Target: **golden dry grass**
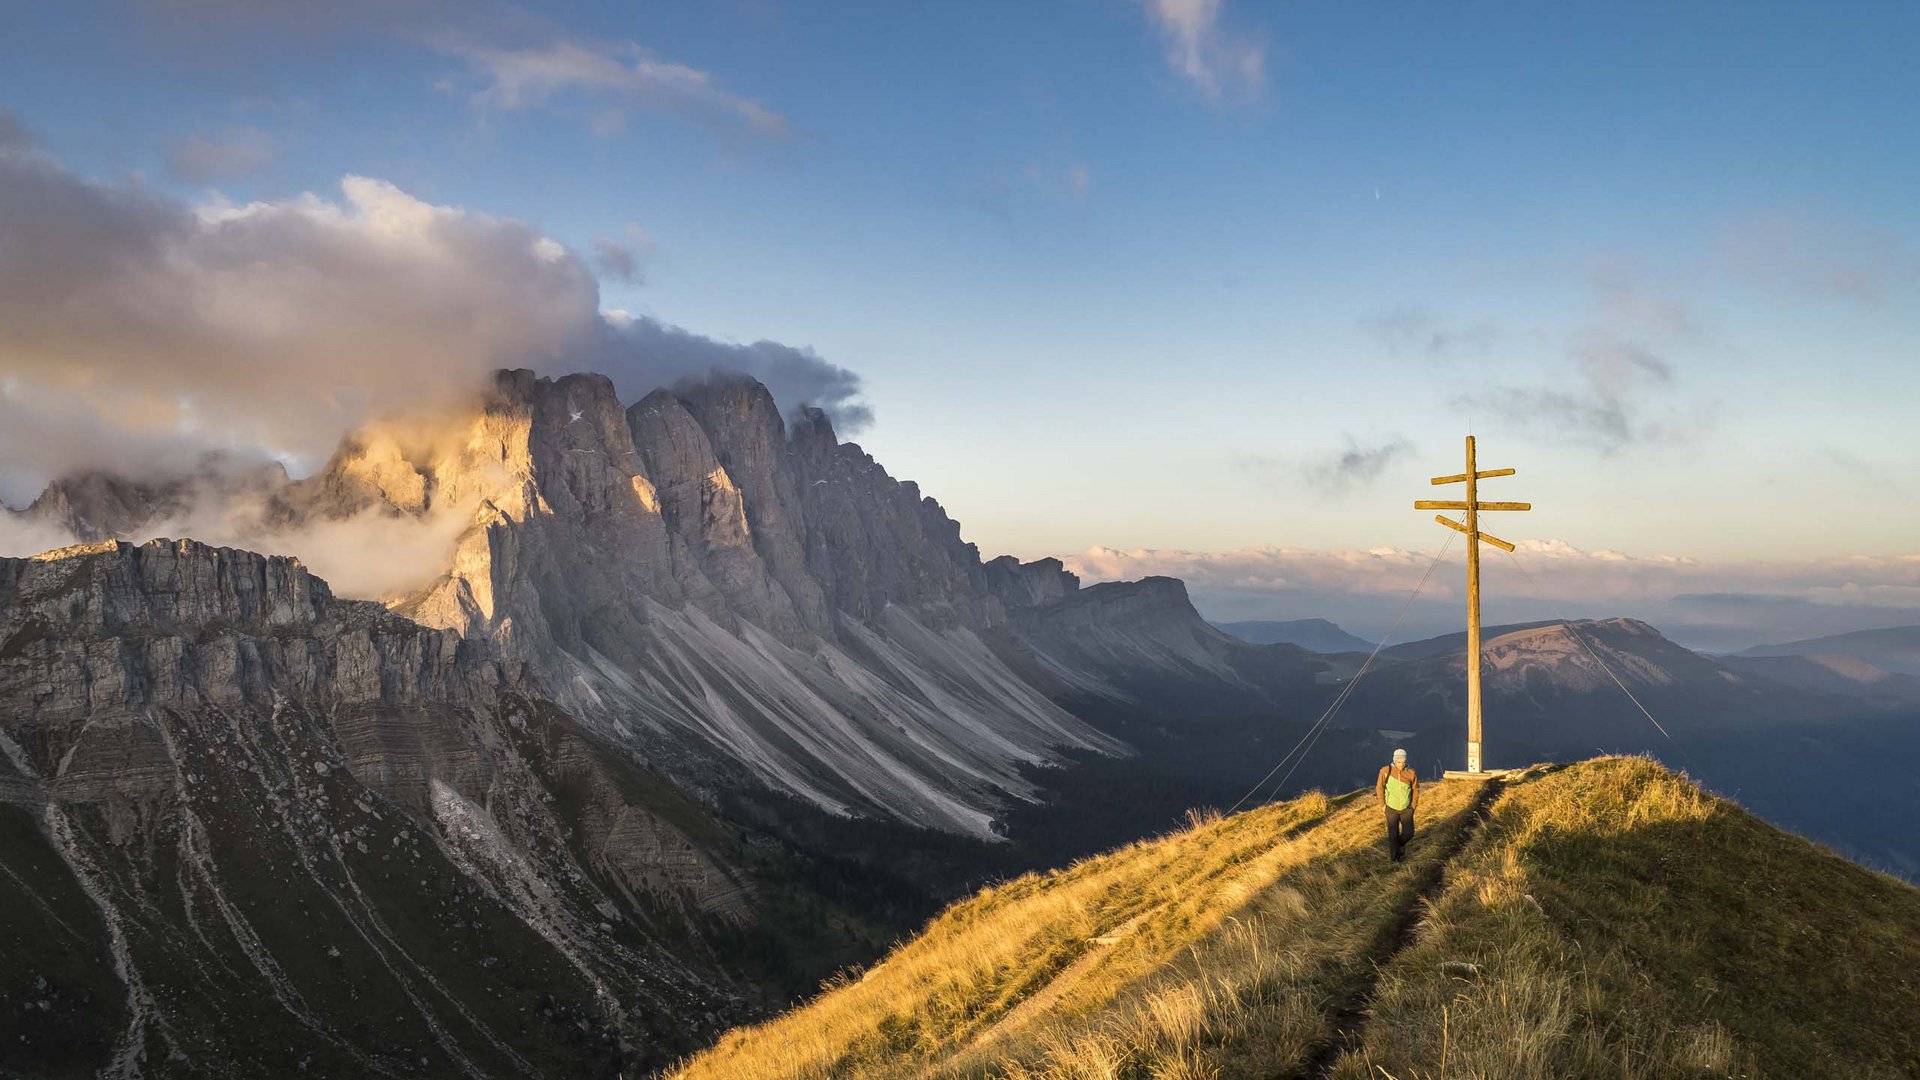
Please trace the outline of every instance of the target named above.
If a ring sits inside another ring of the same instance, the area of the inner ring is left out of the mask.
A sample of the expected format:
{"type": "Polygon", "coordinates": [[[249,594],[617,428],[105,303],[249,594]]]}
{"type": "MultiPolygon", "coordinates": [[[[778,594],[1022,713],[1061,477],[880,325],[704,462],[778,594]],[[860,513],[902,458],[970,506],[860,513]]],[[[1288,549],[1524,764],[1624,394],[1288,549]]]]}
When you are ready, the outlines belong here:
{"type": "Polygon", "coordinates": [[[941,1080],[1245,1080],[1300,1076],[1333,1039],[1336,1007],[1369,996],[1373,1014],[1331,1072],[1344,1080],[1435,1080],[1439,1078],[1920,1076],[1920,892],[1772,828],[1645,760],[1613,758],[1534,772],[1510,784],[1469,844],[1441,866],[1468,825],[1475,784],[1434,783],[1424,792],[1420,838],[1402,867],[1385,861],[1378,811],[1365,798],[1311,796],[1226,819],[1198,818],[1189,828],[1047,874],[1022,876],[955,905],[862,976],[845,978],[782,1018],[731,1034],[671,1074],[677,1080],[806,1080],[925,1077],[941,1080]],[[1409,945],[1393,952],[1418,884],[1444,874],[1435,903],[1409,945]]]}
{"type": "Polygon", "coordinates": [[[1382,975],[1363,1045],[1338,1063],[1332,1075],[1348,1080],[1528,1077],[1686,1078],[1705,1077],[1920,1077],[1920,890],[1863,869],[1762,821],[1644,759],[1611,757],[1568,766],[1506,792],[1485,827],[1449,870],[1448,884],[1424,932],[1382,975]],[[1479,965],[1479,977],[1442,972],[1447,962],[1479,965]]]}
{"type": "Polygon", "coordinates": [[[832,1077],[1066,1078],[1104,1076],[1193,1077],[1266,1076],[1300,1061],[1327,1037],[1323,1003],[1365,975],[1364,958],[1391,912],[1408,902],[1412,878],[1460,823],[1470,792],[1434,784],[1423,808],[1423,833],[1404,866],[1391,866],[1381,850],[1378,811],[1357,798],[1331,800],[1318,794],[1224,819],[1200,817],[1186,830],[1085,861],[1055,874],[1023,876],[954,906],[861,977],[844,980],[807,1005],[764,1025],[731,1033],[673,1075],[684,1080],[803,1080],[832,1077]],[[1093,941],[1131,923],[1131,932],[1108,945],[1093,941]],[[1046,1007],[1020,1010],[1031,999],[1046,1007]]]}

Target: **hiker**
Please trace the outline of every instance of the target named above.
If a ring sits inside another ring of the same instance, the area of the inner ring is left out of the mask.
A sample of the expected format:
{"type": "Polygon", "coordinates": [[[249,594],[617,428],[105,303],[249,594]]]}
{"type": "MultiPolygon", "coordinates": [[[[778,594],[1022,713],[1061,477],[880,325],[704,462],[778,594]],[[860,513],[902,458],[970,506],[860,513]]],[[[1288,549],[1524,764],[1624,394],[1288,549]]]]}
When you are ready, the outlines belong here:
{"type": "Polygon", "coordinates": [[[1376,784],[1375,798],[1384,807],[1388,850],[1391,861],[1398,862],[1403,860],[1403,849],[1414,836],[1414,819],[1418,798],[1418,779],[1415,771],[1406,766],[1407,754],[1404,748],[1396,748],[1393,753],[1391,765],[1381,767],[1376,784]]]}

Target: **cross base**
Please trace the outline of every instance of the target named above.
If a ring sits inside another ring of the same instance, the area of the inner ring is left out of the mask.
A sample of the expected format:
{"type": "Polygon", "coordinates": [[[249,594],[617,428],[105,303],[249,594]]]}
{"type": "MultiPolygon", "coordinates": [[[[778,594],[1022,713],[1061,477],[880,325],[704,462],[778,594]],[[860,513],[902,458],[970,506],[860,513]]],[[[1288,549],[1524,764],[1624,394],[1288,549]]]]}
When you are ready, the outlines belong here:
{"type": "Polygon", "coordinates": [[[1452,780],[1474,780],[1505,779],[1520,775],[1525,769],[1488,769],[1483,771],[1446,770],[1442,775],[1443,779],[1452,780]]]}

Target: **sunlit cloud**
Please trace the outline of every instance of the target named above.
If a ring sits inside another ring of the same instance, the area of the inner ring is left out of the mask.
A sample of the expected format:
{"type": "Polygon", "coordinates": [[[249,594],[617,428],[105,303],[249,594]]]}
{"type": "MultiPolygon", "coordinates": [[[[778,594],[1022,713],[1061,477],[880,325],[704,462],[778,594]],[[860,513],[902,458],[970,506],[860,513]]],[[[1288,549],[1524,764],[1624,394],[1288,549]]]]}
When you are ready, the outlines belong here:
{"type": "Polygon", "coordinates": [[[1264,90],[1266,51],[1264,42],[1222,26],[1223,0],[1140,0],[1149,22],[1164,43],[1166,61],[1173,71],[1199,90],[1210,102],[1243,101],[1255,98],[1264,90]]]}
{"type": "MultiPolygon", "coordinates": [[[[631,400],[670,382],[723,369],[761,377],[784,407],[817,404],[850,429],[869,419],[856,376],[805,349],[768,341],[740,344],[718,341],[640,316],[614,322],[601,313],[599,281],[587,260],[523,222],[422,200],[384,180],[348,175],[335,196],[314,193],[241,205],[215,200],[193,207],[131,183],[100,183],[78,176],[34,149],[0,148],[0,454],[11,498],[25,486],[88,467],[157,472],[194,468],[211,451],[239,460],[277,459],[310,468],[330,454],[344,430],[401,409],[430,410],[467,401],[499,367],[603,371],[631,400]]],[[[639,273],[638,251],[621,248],[639,273]]]]}
{"type": "Polygon", "coordinates": [[[678,115],[722,133],[779,139],[789,134],[789,122],[774,109],[724,87],[714,73],[660,54],[638,42],[582,36],[544,14],[494,0],[349,0],[316,4],[220,0],[149,0],[149,10],[160,17],[172,47],[196,47],[208,63],[244,63],[258,52],[330,52],[358,47],[375,40],[400,41],[458,61],[463,72],[437,72],[431,83],[448,94],[466,91],[477,106],[490,113],[578,105],[593,132],[608,137],[624,131],[631,111],[646,110],[678,115]]]}
{"type": "Polygon", "coordinates": [[[612,134],[624,124],[624,110],[633,106],[680,113],[717,129],[774,138],[789,134],[788,120],[766,106],[721,87],[711,73],[660,57],[633,43],[589,43],[563,40],[522,47],[503,47],[452,40],[440,46],[463,60],[482,83],[473,100],[486,108],[516,111],[547,104],[568,94],[605,105],[592,120],[596,130],[612,134]]]}

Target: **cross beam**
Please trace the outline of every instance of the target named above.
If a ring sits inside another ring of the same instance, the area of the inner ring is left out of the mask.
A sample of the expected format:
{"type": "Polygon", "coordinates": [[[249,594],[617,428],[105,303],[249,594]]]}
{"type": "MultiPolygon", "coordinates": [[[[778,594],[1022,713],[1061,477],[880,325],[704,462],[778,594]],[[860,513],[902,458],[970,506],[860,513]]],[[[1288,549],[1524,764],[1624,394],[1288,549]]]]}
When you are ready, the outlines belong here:
{"type": "Polygon", "coordinates": [[[1514,468],[1483,470],[1477,469],[1475,438],[1469,434],[1465,442],[1465,472],[1431,479],[1434,486],[1465,482],[1465,500],[1415,500],[1414,509],[1464,511],[1465,523],[1440,515],[1435,516],[1436,521],[1467,536],[1468,639],[1467,644],[1468,722],[1467,767],[1468,774],[1482,774],[1482,720],[1479,543],[1484,542],[1511,552],[1515,549],[1512,543],[1480,531],[1478,516],[1481,511],[1526,511],[1532,508],[1530,503],[1480,501],[1476,484],[1482,479],[1514,475],[1514,468]]]}

